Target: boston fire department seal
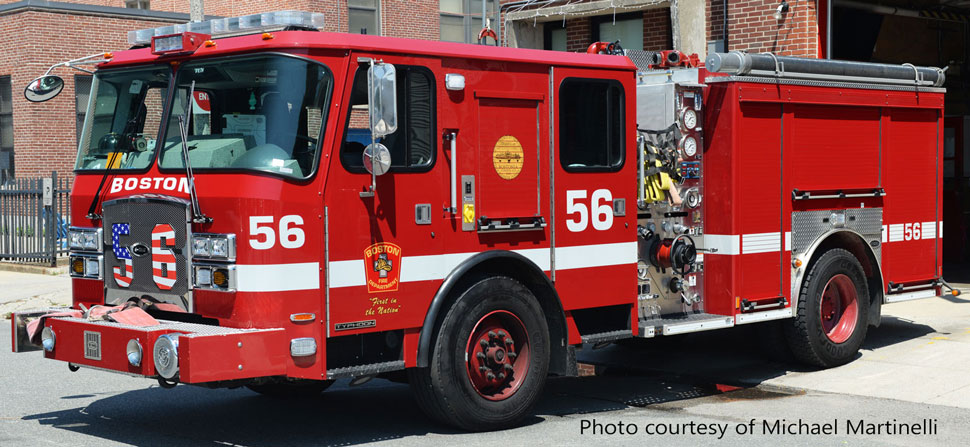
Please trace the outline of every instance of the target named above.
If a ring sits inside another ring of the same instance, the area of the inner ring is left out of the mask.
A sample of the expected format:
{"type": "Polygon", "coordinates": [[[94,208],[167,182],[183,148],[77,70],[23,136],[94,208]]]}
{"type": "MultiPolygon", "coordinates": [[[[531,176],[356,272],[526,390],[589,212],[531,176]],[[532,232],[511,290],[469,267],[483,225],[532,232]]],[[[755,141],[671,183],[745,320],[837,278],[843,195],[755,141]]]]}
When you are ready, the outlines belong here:
{"type": "Polygon", "coordinates": [[[381,242],[367,247],[364,252],[365,266],[368,292],[373,293],[397,291],[400,277],[401,248],[393,243],[381,242]]]}
{"type": "Polygon", "coordinates": [[[502,179],[511,180],[517,177],[523,168],[524,156],[522,145],[514,136],[507,135],[501,137],[496,143],[493,150],[493,165],[495,170],[502,179]]]}

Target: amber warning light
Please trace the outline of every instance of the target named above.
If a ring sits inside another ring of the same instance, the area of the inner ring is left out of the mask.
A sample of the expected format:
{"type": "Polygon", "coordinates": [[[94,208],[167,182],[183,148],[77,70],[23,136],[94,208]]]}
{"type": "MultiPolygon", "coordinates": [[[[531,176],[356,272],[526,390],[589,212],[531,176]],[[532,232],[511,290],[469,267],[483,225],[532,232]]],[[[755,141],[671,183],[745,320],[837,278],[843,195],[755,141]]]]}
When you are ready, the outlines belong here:
{"type": "Polygon", "coordinates": [[[188,53],[193,52],[201,46],[205,42],[209,40],[211,36],[206,34],[190,32],[182,32],[184,33],[159,36],[154,36],[151,41],[151,50],[153,54],[167,54],[188,53]]]}

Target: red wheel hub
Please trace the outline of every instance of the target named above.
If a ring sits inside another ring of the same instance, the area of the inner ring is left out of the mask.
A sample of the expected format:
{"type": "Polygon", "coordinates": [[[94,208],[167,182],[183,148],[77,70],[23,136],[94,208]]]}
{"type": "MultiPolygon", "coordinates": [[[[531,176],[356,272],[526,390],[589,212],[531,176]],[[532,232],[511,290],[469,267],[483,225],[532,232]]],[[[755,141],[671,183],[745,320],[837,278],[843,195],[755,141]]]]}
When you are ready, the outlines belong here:
{"type": "Polygon", "coordinates": [[[487,399],[497,401],[505,399],[514,394],[524,381],[528,372],[530,360],[530,349],[528,333],[523,322],[510,311],[498,310],[487,314],[478,321],[470,334],[466,348],[466,365],[468,376],[473,387],[481,396],[487,399]]]}
{"type": "Polygon", "coordinates": [[[858,313],[858,298],[856,288],[851,279],[842,273],[832,277],[827,283],[822,293],[820,311],[822,329],[833,343],[843,343],[850,338],[856,328],[858,313]]]}

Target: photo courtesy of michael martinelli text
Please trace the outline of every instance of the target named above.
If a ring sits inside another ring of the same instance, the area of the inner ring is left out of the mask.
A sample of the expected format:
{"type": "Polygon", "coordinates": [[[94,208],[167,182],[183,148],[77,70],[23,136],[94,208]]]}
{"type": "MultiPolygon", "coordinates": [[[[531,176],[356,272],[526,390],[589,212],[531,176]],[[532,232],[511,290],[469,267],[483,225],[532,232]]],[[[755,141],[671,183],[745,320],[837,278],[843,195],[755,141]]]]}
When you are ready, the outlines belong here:
{"type": "Polygon", "coordinates": [[[694,420],[670,422],[648,421],[599,421],[594,418],[579,419],[579,435],[615,436],[629,437],[640,436],[655,440],[673,437],[699,437],[727,441],[738,441],[750,437],[768,437],[777,436],[781,439],[803,436],[816,438],[830,436],[839,438],[856,435],[867,436],[912,437],[913,441],[937,436],[940,430],[939,421],[934,419],[914,417],[910,419],[873,420],[834,417],[826,421],[811,421],[800,419],[751,419],[745,422],[729,422],[694,420]]]}

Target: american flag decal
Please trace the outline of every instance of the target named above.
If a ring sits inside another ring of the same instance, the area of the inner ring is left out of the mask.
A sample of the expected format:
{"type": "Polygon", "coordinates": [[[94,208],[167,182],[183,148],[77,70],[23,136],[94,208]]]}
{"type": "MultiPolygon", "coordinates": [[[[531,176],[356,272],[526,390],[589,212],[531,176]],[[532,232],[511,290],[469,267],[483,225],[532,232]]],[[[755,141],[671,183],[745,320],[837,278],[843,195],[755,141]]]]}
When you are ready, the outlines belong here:
{"type": "Polygon", "coordinates": [[[175,283],[177,278],[176,265],[176,259],[171,249],[166,247],[174,245],[175,231],[169,224],[157,224],[152,231],[152,251],[153,279],[159,289],[166,290],[171,290],[175,283]],[[167,244],[162,244],[164,240],[167,244]]]}
{"type": "Polygon", "coordinates": [[[127,223],[116,223],[112,225],[112,244],[114,255],[119,261],[123,262],[123,266],[116,266],[112,268],[115,281],[121,287],[126,288],[130,286],[133,276],[133,270],[131,254],[128,249],[120,244],[120,236],[130,234],[130,225],[127,223]]]}

